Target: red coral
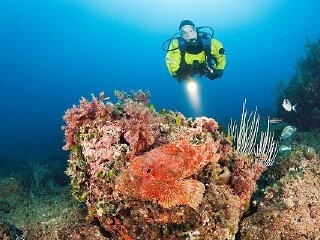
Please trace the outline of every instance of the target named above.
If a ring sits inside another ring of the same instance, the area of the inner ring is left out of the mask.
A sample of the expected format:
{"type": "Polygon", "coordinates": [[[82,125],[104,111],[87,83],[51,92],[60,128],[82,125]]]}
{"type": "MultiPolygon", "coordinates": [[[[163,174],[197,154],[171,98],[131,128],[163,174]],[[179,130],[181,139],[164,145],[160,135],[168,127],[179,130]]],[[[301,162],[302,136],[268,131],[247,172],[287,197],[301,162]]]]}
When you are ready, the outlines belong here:
{"type": "Polygon", "coordinates": [[[129,94],[123,91],[114,91],[115,96],[117,97],[119,102],[121,103],[127,100],[132,100],[136,102],[140,103],[146,106],[150,101],[150,93],[145,91],[142,91],[141,89],[136,92],[137,91],[131,91],[131,94],[129,94]]]}
{"type": "Polygon", "coordinates": [[[256,181],[260,176],[264,169],[262,165],[255,165],[251,166],[251,164],[248,164],[244,159],[240,158],[239,158],[235,160],[235,162],[234,169],[233,169],[231,177],[231,184],[235,192],[240,198],[241,201],[243,205],[245,205],[249,202],[251,197],[253,193],[256,189],[256,181]]]}
{"type": "Polygon", "coordinates": [[[152,144],[154,144],[156,139],[160,136],[160,125],[163,121],[163,119],[155,115],[154,111],[148,108],[144,105],[138,102],[131,100],[127,100],[123,106],[123,110],[125,114],[125,118],[122,118],[120,122],[121,127],[124,133],[124,139],[129,143],[131,150],[131,154],[132,156],[137,153],[141,153],[147,151],[152,144]]]}
{"type": "Polygon", "coordinates": [[[198,126],[201,127],[202,131],[206,132],[210,132],[212,133],[218,129],[218,124],[214,119],[205,117],[199,117],[197,118],[196,118],[194,123],[198,126]]]}

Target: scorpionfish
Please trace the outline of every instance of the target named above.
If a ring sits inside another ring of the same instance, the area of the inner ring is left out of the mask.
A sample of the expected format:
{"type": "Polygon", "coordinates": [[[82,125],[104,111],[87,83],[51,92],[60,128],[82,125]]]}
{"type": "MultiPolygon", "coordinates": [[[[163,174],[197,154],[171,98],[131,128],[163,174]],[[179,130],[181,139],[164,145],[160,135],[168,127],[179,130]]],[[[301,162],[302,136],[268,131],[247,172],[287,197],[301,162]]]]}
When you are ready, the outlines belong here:
{"type": "Polygon", "coordinates": [[[211,162],[217,162],[221,156],[217,152],[219,145],[219,141],[213,142],[208,142],[197,145],[193,144],[186,140],[180,141],[164,145],[154,149],[143,155],[134,157],[130,162],[129,167],[117,176],[116,181],[115,189],[124,195],[146,200],[150,200],[165,208],[170,208],[177,205],[186,205],[196,209],[202,201],[205,188],[204,184],[198,180],[187,178],[203,168],[206,165],[211,162]]]}

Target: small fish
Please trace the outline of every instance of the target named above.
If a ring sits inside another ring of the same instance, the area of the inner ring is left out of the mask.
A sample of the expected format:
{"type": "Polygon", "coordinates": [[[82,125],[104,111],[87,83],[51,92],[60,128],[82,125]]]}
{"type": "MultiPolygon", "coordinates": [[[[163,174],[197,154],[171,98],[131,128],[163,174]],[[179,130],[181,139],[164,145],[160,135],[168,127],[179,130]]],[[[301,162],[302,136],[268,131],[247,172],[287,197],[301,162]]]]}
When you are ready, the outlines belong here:
{"type": "Polygon", "coordinates": [[[285,110],[290,112],[292,110],[296,112],[297,113],[296,109],[297,105],[297,102],[296,104],[292,106],[291,102],[287,99],[284,99],[282,103],[282,105],[285,110]]]}
{"type": "Polygon", "coordinates": [[[295,127],[291,126],[288,126],[284,128],[280,136],[280,140],[288,139],[289,138],[295,133],[297,129],[295,127]]]}
{"type": "Polygon", "coordinates": [[[276,118],[269,118],[269,123],[276,124],[282,122],[282,119],[276,118]]]}
{"type": "Polygon", "coordinates": [[[280,152],[291,151],[292,149],[292,148],[285,145],[281,145],[280,147],[279,145],[278,151],[280,152]]]}
{"type": "Polygon", "coordinates": [[[135,157],[130,161],[129,167],[117,176],[115,182],[115,189],[122,194],[144,200],[150,200],[157,203],[164,208],[170,208],[177,205],[187,205],[196,209],[202,200],[205,187],[203,183],[194,179],[187,178],[203,168],[207,164],[211,162],[217,162],[221,155],[216,153],[219,146],[219,141],[215,142],[208,142],[197,145],[193,144],[186,140],[182,140],[177,142],[164,145],[154,149],[143,155],[135,157]]]}

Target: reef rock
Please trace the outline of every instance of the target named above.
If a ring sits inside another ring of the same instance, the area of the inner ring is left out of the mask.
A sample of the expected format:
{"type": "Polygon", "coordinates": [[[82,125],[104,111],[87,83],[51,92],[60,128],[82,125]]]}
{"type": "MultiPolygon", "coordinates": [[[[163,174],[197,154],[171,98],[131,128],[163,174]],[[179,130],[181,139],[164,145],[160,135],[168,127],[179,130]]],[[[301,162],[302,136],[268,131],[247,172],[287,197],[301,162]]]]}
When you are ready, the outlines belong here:
{"type": "Polygon", "coordinates": [[[320,239],[320,164],[319,157],[314,147],[319,146],[319,139],[316,133],[310,132],[308,133],[301,133],[302,142],[299,144],[292,142],[293,151],[279,156],[276,164],[267,170],[267,177],[263,180],[269,185],[264,190],[260,201],[257,206],[256,212],[243,220],[241,224],[241,239],[248,240],[260,239],[271,240],[279,239],[294,240],[320,239]]]}
{"type": "Polygon", "coordinates": [[[231,146],[231,142],[219,130],[218,124],[213,118],[201,117],[194,120],[185,118],[181,113],[166,110],[156,111],[153,105],[149,103],[149,94],[142,91],[127,93],[115,91],[117,102],[113,103],[101,93],[99,97],[89,101],[83,98],[78,106],[74,106],[66,112],[64,119],[67,123],[64,127],[66,144],[63,149],[71,151],[67,173],[71,179],[71,189],[75,198],[87,205],[89,220],[99,222],[107,238],[138,239],[233,239],[238,231],[238,225],[244,213],[248,208],[251,197],[256,188],[256,182],[264,168],[254,163],[252,157],[240,157],[231,146]]]}

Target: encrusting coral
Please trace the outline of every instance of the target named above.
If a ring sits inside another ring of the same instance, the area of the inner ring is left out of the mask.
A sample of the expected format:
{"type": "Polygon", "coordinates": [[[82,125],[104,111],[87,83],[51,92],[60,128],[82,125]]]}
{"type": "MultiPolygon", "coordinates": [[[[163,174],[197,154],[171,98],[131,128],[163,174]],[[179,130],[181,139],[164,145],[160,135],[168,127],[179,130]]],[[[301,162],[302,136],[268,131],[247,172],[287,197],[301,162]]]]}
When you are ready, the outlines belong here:
{"type": "Polygon", "coordinates": [[[128,239],[176,239],[180,238],[215,239],[232,239],[238,231],[238,224],[249,204],[250,198],[256,188],[256,182],[265,168],[261,163],[255,163],[253,156],[240,156],[233,148],[230,141],[219,130],[218,124],[213,118],[201,117],[194,120],[185,118],[181,113],[166,110],[156,111],[153,105],[149,103],[149,93],[140,91],[129,94],[116,91],[117,102],[113,103],[101,93],[97,99],[94,95],[91,102],[83,98],[78,105],[68,110],[64,117],[66,124],[63,128],[65,132],[65,150],[70,150],[70,157],[67,172],[71,179],[71,189],[74,197],[87,205],[89,221],[96,219],[105,230],[106,237],[128,239]]]}
{"type": "MultiPolygon", "coordinates": [[[[278,160],[277,165],[268,169],[268,179],[264,179],[273,183],[263,189],[263,193],[254,213],[243,220],[240,226],[240,235],[242,240],[261,239],[271,240],[278,239],[298,240],[320,239],[320,203],[319,199],[320,195],[320,166],[319,155],[315,153],[311,156],[305,153],[312,147],[308,146],[310,142],[306,142],[308,145],[302,144],[294,148],[294,150],[286,155],[280,155],[278,160]]],[[[318,138],[314,138],[313,142],[318,145],[318,138]]],[[[304,135],[312,135],[309,133],[304,133],[304,135]]]]}

